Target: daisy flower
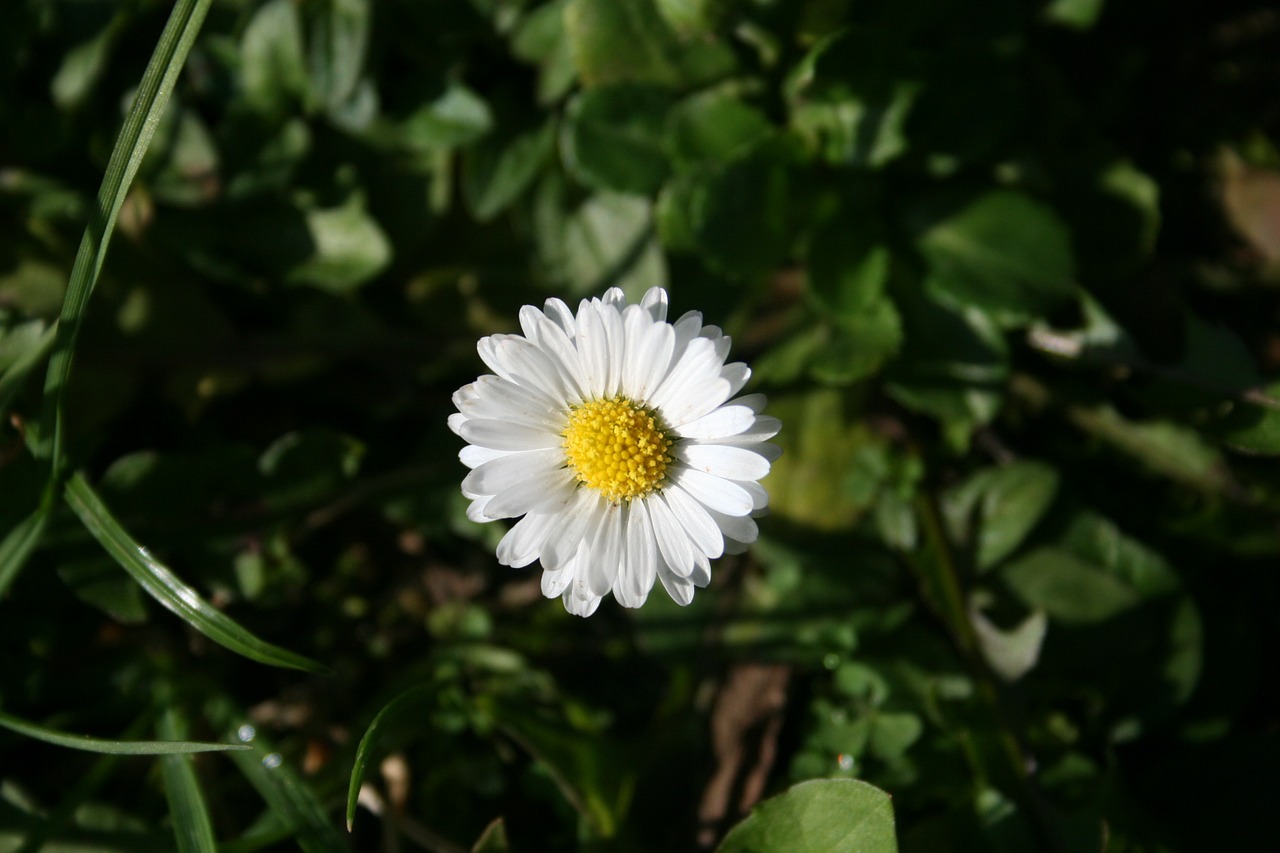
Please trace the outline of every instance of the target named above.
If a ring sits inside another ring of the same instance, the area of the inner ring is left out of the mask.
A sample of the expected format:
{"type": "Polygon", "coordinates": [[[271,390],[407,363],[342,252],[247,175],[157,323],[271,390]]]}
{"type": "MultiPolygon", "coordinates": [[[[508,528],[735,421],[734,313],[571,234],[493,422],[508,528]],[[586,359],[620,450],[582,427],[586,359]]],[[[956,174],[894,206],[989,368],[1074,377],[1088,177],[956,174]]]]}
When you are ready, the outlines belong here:
{"type": "Polygon", "coordinates": [[[731,340],[717,327],[704,324],[698,311],[667,323],[668,296],[662,288],[651,288],[638,304],[629,304],[621,290],[612,287],[601,299],[582,300],[575,315],[561,299],[548,299],[543,310],[525,305],[518,314],[523,335],[491,335],[478,341],[480,357],[493,372],[456,391],[449,427],[468,443],[459,459],[472,470],[462,483],[469,518],[480,523],[522,516],[496,547],[502,564],[518,568],[541,561],[543,595],[562,598],[569,612],[588,617],[610,591],[624,607],[640,607],[657,579],[673,600],[684,606],[710,581],[710,560],[724,553],[739,553],[758,536],[754,518],[767,511],[768,496],[759,483],[781,450],[766,441],[780,430],[778,419],[760,414],[766,399],[757,393],[734,398],[751,374],[745,363],[725,363],[731,340]]]}

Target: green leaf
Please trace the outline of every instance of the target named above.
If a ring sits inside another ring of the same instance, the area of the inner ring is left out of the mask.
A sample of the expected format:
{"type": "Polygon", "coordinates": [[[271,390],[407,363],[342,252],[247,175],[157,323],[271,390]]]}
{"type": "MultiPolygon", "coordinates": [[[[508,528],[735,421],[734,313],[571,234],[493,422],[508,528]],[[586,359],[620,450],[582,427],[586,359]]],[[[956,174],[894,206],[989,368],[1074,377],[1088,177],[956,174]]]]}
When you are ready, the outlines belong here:
{"type": "Polygon", "coordinates": [[[299,846],[307,853],[349,853],[350,847],[341,833],[330,821],[328,813],[313,790],[298,774],[281,753],[246,720],[246,715],[224,696],[220,694],[209,701],[206,708],[211,721],[248,745],[249,749],[232,753],[231,757],[240,771],[260,795],[277,819],[288,828],[299,846]]]}
{"type": "Polygon", "coordinates": [[[666,285],[665,259],[654,238],[650,204],[640,197],[599,192],[568,211],[561,209],[564,198],[554,191],[545,189],[540,198],[537,234],[540,254],[553,279],[560,281],[574,294],[597,293],[610,286],[619,286],[631,292],[642,292],[649,287],[666,285]]]}
{"type": "Polygon", "coordinates": [[[51,484],[59,478],[63,469],[62,402],[69,375],[75,343],[90,296],[97,281],[121,207],[185,61],[212,0],[177,0],[150,60],[111,155],[92,216],[79,245],[57,327],[56,338],[46,376],[36,456],[52,461],[51,484]]]}
{"type": "Polygon", "coordinates": [[[976,593],[971,598],[969,616],[982,655],[994,672],[1006,681],[1016,681],[1031,670],[1037,664],[1048,627],[1047,613],[1039,609],[1034,610],[1018,624],[1006,630],[1000,628],[988,619],[982,609],[991,598],[976,593]]]}
{"type": "Polygon", "coordinates": [[[599,188],[648,195],[656,191],[668,174],[668,162],[664,148],[666,116],[673,99],[668,91],[657,86],[632,84],[616,84],[586,90],[569,103],[562,132],[562,149],[566,166],[587,185],[599,188]]]}
{"type": "Polygon", "coordinates": [[[320,0],[306,3],[302,8],[307,17],[307,65],[311,90],[323,108],[329,111],[337,111],[354,96],[363,71],[368,47],[371,12],[369,0],[320,0]]]}
{"type": "Polygon", "coordinates": [[[298,5],[290,0],[269,0],[256,10],[241,38],[240,49],[241,84],[246,100],[259,111],[273,115],[286,113],[296,104],[309,105],[311,97],[307,63],[304,54],[302,23],[298,5]]]}
{"type": "Polygon", "coordinates": [[[1046,19],[1066,27],[1081,31],[1091,29],[1095,24],[1105,5],[1105,0],[1053,0],[1043,9],[1046,19]]]}
{"type": "Polygon", "coordinates": [[[674,248],[697,251],[710,266],[732,276],[754,277],[772,270],[786,259],[792,249],[790,151],[783,139],[769,139],[735,159],[691,174],[667,185],[660,203],[664,208],[659,220],[664,243],[674,248]]]}
{"type": "Polygon", "coordinates": [[[963,483],[949,490],[944,497],[942,508],[947,518],[953,538],[973,548],[975,565],[982,570],[989,569],[1015,551],[1047,511],[1058,490],[1059,476],[1052,466],[1037,461],[1019,460],[1004,466],[980,470],[963,483]]]}
{"type": "Polygon", "coordinates": [[[489,824],[471,849],[471,853],[509,853],[510,849],[506,831],[504,819],[499,817],[489,824]]]}
{"type": "MultiPolygon", "coordinates": [[[[1270,456],[1280,455],[1280,409],[1238,401],[1230,404],[1227,414],[1213,426],[1214,432],[1221,437],[1225,444],[1232,449],[1243,453],[1270,456]]],[[[1261,390],[1267,399],[1280,399],[1280,383],[1273,383],[1261,390]]]]}
{"type": "Polygon", "coordinates": [[[725,44],[703,38],[680,39],[660,14],[652,0],[616,0],[606,3],[589,0],[571,0],[565,10],[565,22],[575,64],[584,86],[593,86],[625,81],[653,83],[672,87],[705,83],[728,74],[734,66],[733,54],[725,44]]]}
{"type": "MultiPolygon", "coordinates": [[[[179,853],[213,853],[218,849],[206,805],[190,757],[170,753],[160,759],[164,787],[179,853]]],[[[159,735],[173,739],[185,737],[188,726],[176,708],[170,703],[161,713],[158,723],[159,735]]]]}
{"type": "Polygon", "coordinates": [[[38,725],[0,711],[0,726],[22,735],[54,745],[96,753],[127,755],[159,755],[200,752],[239,751],[247,748],[239,744],[198,742],[175,740],[153,741],[119,741],[66,733],[38,725]]]}
{"type": "Polygon", "coordinates": [[[810,365],[810,374],[821,382],[833,384],[848,384],[859,381],[875,374],[898,352],[903,342],[901,318],[894,304],[886,298],[880,298],[856,312],[838,317],[832,328],[829,340],[814,356],[810,365]]]}
{"type": "Polygon", "coordinates": [[[329,672],[325,666],[261,640],[203,599],[195,590],[181,581],[122,528],[83,476],[77,472],[69,479],[65,492],[66,500],[96,540],[153,598],[205,636],[230,650],[261,663],[319,673],[329,672]]]}
{"type": "Polygon", "coordinates": [[[834,851],[857,851],[861,853],[897,853],[893,811],[890,796],[865,782],[849,779],[831,779],[803,782],[755,807],[751,815],[731,829],[716,853],[830,853],[834,851]]]}
{"type": "Polygon", "coordinates": [[[543,168],[553,151],[555,137],[553,123],[549,121],[536,128],[505,139],[491,138],[467,150],[463,163],[462,187],[464,198],[472,214],[480,221],[488,221],[505,210],[528,189],[543,168]]]}
{"type": "Polygon", "coordinates": [[[147,615],[139,587],[128,577],[120,573],[114,561],[104,554],[86,560],[61,562],[57,568],[59,577],[79,599],[99,609],[121,624],[140,624],[146,620],[147,615]]]}
{"type": "Polygon", "coordinates": [[[1066,304],[1075,297],[1074,264],[1068,231],[1049,207],[1015,190],[995,190],[981,196],[930,226],[918,239],[918,245],[928,264],[930,273],[925,286],[941,301],[961,309],[977,308],[989,314],[998,323],[1005,326],[1023,325],[1066,304]]]}
{"type": "Polygon", "coordinates": [[[62,110],[74,109],[84,102],[92,92],[94,85],[101,79],[112,49],[119,33],[128,19],[127,15],[118,12],[111,21],[93,36],[72,48],[63,56],[62,61],[50,84],[50,93],[53,103],[62,110]]]}
{"type": "Polygon", "coordinates": [[[553,0],[532,10],[522,18],[512,35],[511,50],[514,56],[539,67],[537,94],[539,104],[548,105],[558,100],[573,87],[577,76],[570,43],[565,30],[565,10],[570,0],[553,0]]]}
{"type": "Polygon", "coordinates": [[[397,732],[404,727],[404,717],[407,713],[421,711],[424,704],[439,692],[435,684],[413,686],[397,696],[381,709],[369,725],[358,746],[349,779],[346,809],[346,822],[348,831],[352,830],[360,791],[363,784],[368,764],[377,757],[376,752],[389,729],[397,732]]]}
{"type": "Polygon", "coordinates": [[[451,81],[439,97],[421,106],[400,124],[400,130],[404,143],[414,150],[422,151],[443,150],[464,146],[477,141],[492,129],[494,121],[489,105],[476,93],[459,82],[451,81]]]}
{"type": "Polygon", "coordinates": [[[367,213],[360,198],[354,194],[340,207],[306,211],[305,223],[312,250],[311,257],[290,269],[286,277],[288,283],[309,285],[331,293],[344,294],[355,290],[382,272],[392,261],[392,245],[375,219],[367,213]]]}
{"type": "Polygon", "coordinates": [[[819,43],[798,66],[788,89],[791,127],[833,165],[879,168],[902,154],[908,146],[904,127],[920,86],[905,47],[886,29],[862,27],[850,29],[819,43]]]}
{"type": "Polygon", "coordinates": [[[678,166],[693,167],[710,162],[730,160],[771,136],[776,128],[761,111],[728,92],[714,89],[695,93],[681,102],[669,113],[665,138],[671,158],[678,166]]]}
{"type": "Polygon", "coordinates": [[[1037,549],[1004,565],[999,576],[1028,607],[1041,609],[1053,619],[1069,625],[1090,624],[1104,621],[1134,607],[1142,599],[1137,591],[1112,574],[1063,549],[1046,547],[1037,549]]]}
{"type": "Polygon", "coordinates": [[[50,507],[44,506],[34,511],[26,518],[8,532],[0,543],[0,598],[2,598],[40,542],[51,513],[50,507]]]}

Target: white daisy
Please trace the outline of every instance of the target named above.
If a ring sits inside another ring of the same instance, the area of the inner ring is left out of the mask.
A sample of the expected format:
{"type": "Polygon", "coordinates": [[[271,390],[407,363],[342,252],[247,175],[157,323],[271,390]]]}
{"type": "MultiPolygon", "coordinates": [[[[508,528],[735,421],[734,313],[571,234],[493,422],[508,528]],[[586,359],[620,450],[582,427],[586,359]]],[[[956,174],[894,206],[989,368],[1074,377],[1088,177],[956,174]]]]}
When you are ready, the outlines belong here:
{"type": "Polygon", "coordinates": [[[569,612],[589,616],[609,592],[625,607],[640,607],[657,578],[675,601],[685,606],[710,579],[710,560],[726,552],[739,553],[758,536],[754,517],[766,512],[768,497],[759,482],[781,450],[766,441],[780,430],[778,419],[759,414],[766,400],[759,393],[735,398],[751,374],[744,363],[725,363],[731,340],[693,311],[668,324],[666,291],[652,287],[638,304],[628,305],[622,290],[611,288],[602,299],[582,300],[576,315],[559,299],[547,299],[543,311],[525,305],[518,315],[524,335],[492,335],[478,341],[479,355],[495,375],[485,375],[453,395],[458,412],[448,418],[451,429],[468,442],[459,459],[472,470],[461,486],[471,503],[466,514],[477,523],[522,516],[496,548],[499,562],[516,568],[541,561],[543,594],[562,597],[569,612]]]}

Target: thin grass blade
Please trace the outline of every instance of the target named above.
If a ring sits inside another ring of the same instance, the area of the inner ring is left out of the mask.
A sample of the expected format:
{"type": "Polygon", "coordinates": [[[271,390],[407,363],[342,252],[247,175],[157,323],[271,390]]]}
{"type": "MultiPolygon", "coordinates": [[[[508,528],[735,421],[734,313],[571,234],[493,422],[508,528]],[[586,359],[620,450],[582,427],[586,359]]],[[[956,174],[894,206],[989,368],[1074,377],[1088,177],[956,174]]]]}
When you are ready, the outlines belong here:
{"type": "Polygon", "coordinates": [[[177,0],[150,60],[112,152],[90,221],[86,229],[74,262],[56,331],[54,344],[46,376],[36,455],[50,460],[53,480],[57,481],[63,468],[61,412],[63,394],[70,371],[74,346],[92,290],[96,284],[121,206],[171,95],[180,72],[202,24],[212,0],[177,0]]]}
{"type": "Polygon", "coordinates": [[[158,741],[114,740],[67,733],[41,726],[0,711],[0,726],[22,735],[56,745],[96,753],[124,755],[159,755],[200,752],[229,751],[241,751],[246,748],[241,744],[186,741],[158,741]]]}
{"type": "Polygon", "coordinates": [[[230,650],[260,663],[316,673],[329,673],[328,669],[317,662],[264,641],[215,608],[153,556],[120,525],[81,473],[77,472],[68,480],[64,494],[69,504],[92,535],[141,586],[147,593],[206,637],[230,650]]]}
{"type": "Polygon", "coordinates": [[[244,721],[246,716],[224,695],[209,701],[208,712],[210,720],[250,745],[250,751],[233,753],[232,760],[277,817],[291,829],[300,847],[307,853],[347,853],[349,848],[344,838],[330,821],[325,809],[310,786],[295,771],[270,742],[244,721]]]}
{"type": "Polygon", "coordinates": [[[347,797],[346,822],[348,831],[352,830],[360,790],[364,779],[367,766],[374,756],[375,750],[386,731],[402,713],[433,696],[436,691],[434,685],[418,685],[403,692],[382,708],[370,724],[359,744],[351,772],[347,797]]]}
{"type": "MultiPolygon", "coordinates": [[[[209,816],[190,755],[168,754],[160,758],[163,781],[179,853],[216,853],[217,845],[209,816]]],[[[188,726],[177,709],[171,704],[161,712],[158,722],[158,734],[163,738],[177,740],[187,737],[188,726]]]]}
{"type": "Polygon", "coordinates": [[[42,506],[13,528],[0,543],[0,598],[6,592],[40,542],[51,511],[49,507],[42,506]]]}

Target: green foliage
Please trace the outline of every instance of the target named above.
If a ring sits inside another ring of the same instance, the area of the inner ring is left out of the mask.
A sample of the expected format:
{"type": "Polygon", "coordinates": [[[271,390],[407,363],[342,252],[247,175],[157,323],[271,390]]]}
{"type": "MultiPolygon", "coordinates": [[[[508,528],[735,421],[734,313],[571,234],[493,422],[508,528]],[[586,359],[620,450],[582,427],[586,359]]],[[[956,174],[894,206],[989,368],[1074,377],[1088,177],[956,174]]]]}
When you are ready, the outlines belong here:
{"type": "Polygon", "coordinates": [[[0,32],[0,704],[0,850],[719,850],[1087,851],[1273,848],[1278,778],[1276,512],[1280,511],[1279,134],[1268,92],[1276,29],[1249,9],[1203,3],[1173,15],[1159,3],[782,0],[190,0],[104,4],[15,0],[0,32]],[[594,295],[615,284],[634,297],[655,284],[727,331],[783,425],[759,542],[714,564],[712,585],[683,609],[656,590],[641,611],[606,604],[587,622],[541,600],[536,569],[504,570],[492,557],[501,528],[465,518],[449,395],[480,372],[475,339],[516,329],[519,305],[594,295]]]}

